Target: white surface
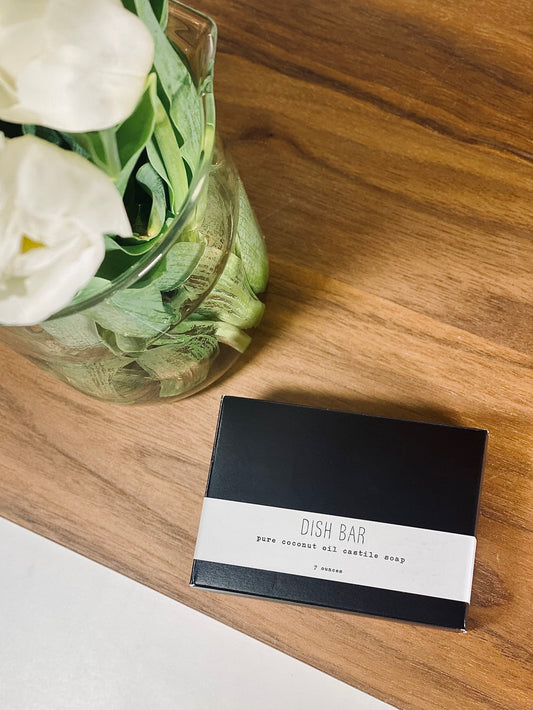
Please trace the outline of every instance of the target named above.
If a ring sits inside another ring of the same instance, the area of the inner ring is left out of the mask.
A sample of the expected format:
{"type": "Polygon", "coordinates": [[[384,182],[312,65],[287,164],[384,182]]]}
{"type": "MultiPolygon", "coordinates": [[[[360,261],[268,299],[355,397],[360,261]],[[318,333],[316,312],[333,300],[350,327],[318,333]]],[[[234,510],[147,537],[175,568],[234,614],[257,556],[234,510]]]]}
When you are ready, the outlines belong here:
{"type": "Polygon", "coordinates": [[[213,562],[316,578],[466,602],[470,600],[476,544],[476,537],[442,531],[350,518],[207,497],[204,501],[195,554],[196,559],[213,562]]]}
{"type": "Polygon", "coordinates": [[[369,710],[385,710],[392,707],[158,593],[20,527],[0,518],[0,710],[369,710]]]}

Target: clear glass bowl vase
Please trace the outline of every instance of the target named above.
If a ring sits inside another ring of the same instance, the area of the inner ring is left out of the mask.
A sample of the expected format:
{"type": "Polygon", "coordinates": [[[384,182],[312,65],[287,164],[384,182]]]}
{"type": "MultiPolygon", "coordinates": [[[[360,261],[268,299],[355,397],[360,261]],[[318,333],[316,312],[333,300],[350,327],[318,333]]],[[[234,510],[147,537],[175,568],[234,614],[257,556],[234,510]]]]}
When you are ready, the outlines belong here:
{"type": "Polygon", "coordinates": [[[35,326],[0,327],[0,340],[69,385],[100,400],[128,404],[180,399],[200,390],[224,373],[250,342],[250,330],[260,322],[264,306],[257,295],[266,289],[268,266],[264,241],[238,174],[216,137],[213,86],[213,68],[217,30],[210,18],[171,0],[166,33],[189,73],[182,85],[184,120],[200,122],[199,139],[187,157],[191,172],[187,194],[177,216],[160,239],[153,240],[142,254],[143,246],[131,249],[131,254],[117,250],[117,259],[107,258],[104,273],[59,313],[35,326]]]}

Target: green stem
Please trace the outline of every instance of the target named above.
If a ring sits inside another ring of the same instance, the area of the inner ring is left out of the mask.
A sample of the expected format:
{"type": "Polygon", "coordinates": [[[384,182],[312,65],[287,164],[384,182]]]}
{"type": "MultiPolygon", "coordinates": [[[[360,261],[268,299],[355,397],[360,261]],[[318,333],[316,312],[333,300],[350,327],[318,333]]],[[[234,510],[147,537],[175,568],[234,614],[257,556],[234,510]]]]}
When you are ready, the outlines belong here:
{"type": "Polygon", "coordinates": [[[73,139],[88,153],[92,162],[114,180],[119,177],[121,169],[121,165],[116,138],[116,127],[112,127],[107,129],[99,131],[75,134],[72,134],[73,139]]]}
{"type": "Polygon", "coordinates": [[[119,177],[122,168],[116,139],[116,131],[115,126],[98,132],[99,134],[103,149],[105,158],[105,170],[110,177],[114,180],[119,177]]]}

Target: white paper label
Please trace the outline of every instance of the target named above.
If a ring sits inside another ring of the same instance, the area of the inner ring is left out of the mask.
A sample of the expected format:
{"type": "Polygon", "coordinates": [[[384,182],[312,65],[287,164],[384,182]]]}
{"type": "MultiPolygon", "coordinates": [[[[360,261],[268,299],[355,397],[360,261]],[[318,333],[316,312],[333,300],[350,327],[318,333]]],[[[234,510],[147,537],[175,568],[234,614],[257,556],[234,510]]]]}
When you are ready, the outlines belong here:
{"type": "Polygon", "coordinates": [[[470,599],[476,543],[476,537],[440,531],[238,502],[207,497],[204,502],[194,559],[316,578],[466,602],[470,599]]]}

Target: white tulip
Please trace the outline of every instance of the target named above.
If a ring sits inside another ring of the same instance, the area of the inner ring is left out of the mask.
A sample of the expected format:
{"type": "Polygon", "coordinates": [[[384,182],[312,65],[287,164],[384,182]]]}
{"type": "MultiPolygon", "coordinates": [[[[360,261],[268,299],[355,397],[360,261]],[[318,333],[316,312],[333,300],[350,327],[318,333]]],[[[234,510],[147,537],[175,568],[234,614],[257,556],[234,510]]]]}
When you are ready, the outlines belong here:
{"type": "Polygon", "coordinates": [[[105,255],[104,233],[131,236],[131,227],[121,198],[111,179],[86,159],[34,136],[28,135],[8,140],[0,133],[0,262],[0,323],[7,325],[30,325],[40,322],[67,305],[81,288],[87,284],[96,272],[105,255]]]}
{"type": "Polygon", "coordinates": [[[132,113],[144,89],[147,76],[153,63],[154,45],[149,31],[137,16],[125,9],[119,0],[0,0],[0,119],[11,122],[36,124],[71,133],[102,130],[121,122],[132,113]]]}

